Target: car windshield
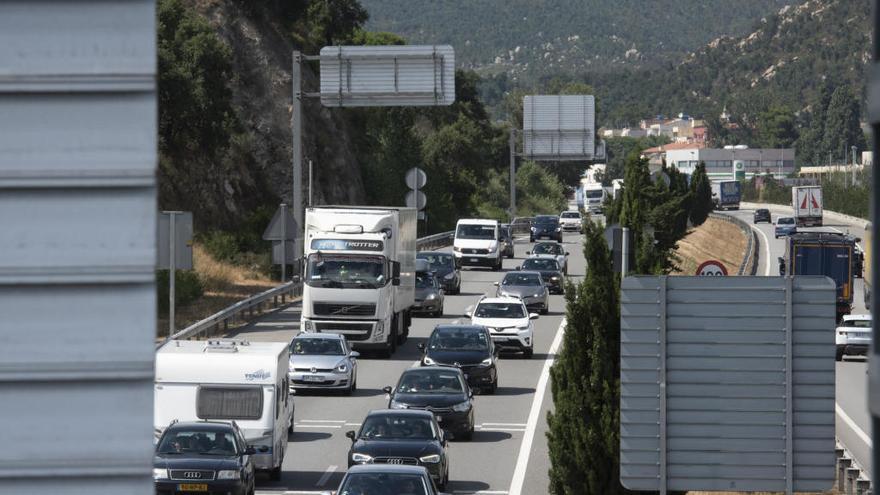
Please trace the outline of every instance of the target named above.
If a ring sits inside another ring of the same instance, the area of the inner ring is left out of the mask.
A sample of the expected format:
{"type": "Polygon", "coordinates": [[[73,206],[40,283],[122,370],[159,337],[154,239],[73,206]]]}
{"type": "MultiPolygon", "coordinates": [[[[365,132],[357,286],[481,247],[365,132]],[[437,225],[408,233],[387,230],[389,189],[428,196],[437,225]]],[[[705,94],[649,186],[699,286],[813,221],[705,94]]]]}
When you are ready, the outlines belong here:
{"type": "Polygon", "coordinates": [[[545,259],[537,258],[535,259],[528,259],[523,262],[522,268],[529,270],[535,270],[548,271],[552,270],[557,271],[559,270],[557,261],[553,259],[545,259]]]}
{"type": "Polygon", "coordinates": [[[521,303],[482,303],[478,305],[474,315],[480,318],[525,318],[525,312],[521,303]]]}
{"type": "Polygon", "coordinates": [[[455,238],[460,239],[467,239],[490,240],[495,239],[495,231],[496,227],[493,225],[462,224],[457,227],[455,238]]]}
{"type": "Polygon", "coordinates": [[[561,218],[580,218],[580,217],[579,213],[575,212],[564,212],[561,214],[561,218]]]}
{"type": "Polygon", "coordinates": [[[542,284],[542,281],[539,275],[535,274],[517,273],[509,273],[504,278],[502,282],[502,286],[538,286],[542,284]]]}
{"type": "Polygon", "coordinates": [[[345,478],[338,492],[339,495],[385,495],[389,494],[402,495],[428,495],[428,489],[422,477],[415,474],[393,473],[349,473],[345,478]]]}
{"type": "Polygon", "coordinates": [[[417,259],[425,260],[431,269],[446,268],[453,268],[454,264],[453,256],[450,254],[420,253],[419,252],[417,259]]]}
{"type": "Polygon", "coordinates": [[[451,371],[421,370],[417,370],[404,373],[401,378],[396,388],[396,393],[401,394],[450,394],[463,393],[463,387],[460,379],[458,373],[451,371]]]}
{"type": "Polygon", "coordinates": [[[292,341],[290,352],[294,355],[344,355],[344,350],[341,341],[335,339],[315,338],[297,338],[292,341]]]}
{"type": "Polygon", "coordinates": [[[870,329],[872,325],[871,324],[871,320],[843,320],[843,327],[862,328],[866,328],[870,329]]]}
{"type": "Polygon", "coordinates": [[[534,218],[534,223],[540,225],[554,225],[558,223],[558,217],[552,216],[542,216],[534,218]]]}
{"type": "Polygon", "coordinates": [[[602,198],[603,194],[603,190],[590,190],[585,192],[585,194],[586,198],[591,199],[597,199],[602,198]]]}
{"type": "Polygon", "coordinates": [[[327,288],[359,288],[374,289],[385,285],[386,281],[384,258],[376,256],[361,256],[327,255],[319,253],[309,254],[306,280],[309,286],[327,288]]]}
{"type": "Polygon", "coordinates": [[[434,350],[453,350],[484,351],[488,351],[488,344],[485,332],[480,329],[471,328],[466,330],[454,328],[437,328],[432,334],[428,343],[428,348],[434,350]]]}
{"type": "Polygon", "coordinates": [[[434,282],[435,278],[433,274],[425,272],[417,272],[415,279],[415,284],[417,288],[429,288],[434,287],[434,282]]]}
{"type": "Polygon", "coordinates": [[[784,218],[780,218],[777,220],[777,224],[782,225],[794,225],[795,222],[793,218],[789,217],[782,217],[784,218]]]}
{"type": "Polygon", "coordinates": [[[535,245],[533,250],[533,254],[547,254],[558,255],[562,254],[562,248],[559,244],[545,243],[540,243],[535,245]]]}
{"type": "Polygon", "coordinates": [[[236,450],[233,433],[228,431],[191,430],[181,429],[167,432],[162,438],[156,453],[166,455],[183,454],[229,456],[236,455],[236,450]]]}

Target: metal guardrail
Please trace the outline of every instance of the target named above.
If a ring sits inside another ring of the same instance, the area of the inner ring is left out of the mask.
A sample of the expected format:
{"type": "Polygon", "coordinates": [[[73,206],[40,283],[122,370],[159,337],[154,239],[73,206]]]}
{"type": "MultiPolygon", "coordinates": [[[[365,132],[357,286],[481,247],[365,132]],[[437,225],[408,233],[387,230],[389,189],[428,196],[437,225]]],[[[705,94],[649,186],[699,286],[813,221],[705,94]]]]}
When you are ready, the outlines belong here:
{"type": "Polygon", "coordinates": [[[737,275],[755,275],[757,270],[758,262],[757,258],[758,254],[758,241],[755,233],[748,224],[744,221],[731,215],[728,215],[712,212],[708,215],[713,218],[737,225],[743,232],[747,239],[747,247],[742,261],[737,271],[737,275]]]}
{"type": "MultiPolygon", "coordinates": [[[[236,318],[244,312],[248,312],[251,316],[255,313],[262,313],[265,307],[271,304],[272,309],[285,304],[288,297],[292,300],[302,295],[302,283],[298,281],[291,281],[245,299],[234,304],[177,332],[161,344],[170,340],[190,339],[205,336],[228,329],[230,322],[234,323],[236,318]]],[[[451,244],[454,236],[454,230],[424,237],[417,240],[417,250],[427,250],[446,246],[451,244]]]]}

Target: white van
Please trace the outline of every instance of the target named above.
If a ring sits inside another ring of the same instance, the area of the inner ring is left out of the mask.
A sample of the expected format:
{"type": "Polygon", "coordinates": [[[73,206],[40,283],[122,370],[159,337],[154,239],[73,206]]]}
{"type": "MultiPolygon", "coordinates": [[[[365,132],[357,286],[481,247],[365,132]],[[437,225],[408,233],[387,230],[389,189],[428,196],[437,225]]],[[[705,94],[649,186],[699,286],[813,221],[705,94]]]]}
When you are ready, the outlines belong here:
{"type": "Polygon", "coordinates": [[[488,266],[497,271],[502,268],[502,253],[499,235],[499,224],[497,220],[475,219],[461,219],[457,222],[453,247],[456,268],[469,265],[482,266],[488,266]]]}
{"type": "Polygon", "coordinates": [[[257,450],[254,460],[256,469],[268,471],[273,480],[280,480],[282,463],[287,446],[287,435],[293,428],[294,402],[288,391],[289,348],[287,343],[253,342],[236,340],[184,341],[172,340],[163,345],[156,353],[154,401],[154,431],[157,439],[172,421],[234,420],[244,433],[246,441],[257,450]]]}

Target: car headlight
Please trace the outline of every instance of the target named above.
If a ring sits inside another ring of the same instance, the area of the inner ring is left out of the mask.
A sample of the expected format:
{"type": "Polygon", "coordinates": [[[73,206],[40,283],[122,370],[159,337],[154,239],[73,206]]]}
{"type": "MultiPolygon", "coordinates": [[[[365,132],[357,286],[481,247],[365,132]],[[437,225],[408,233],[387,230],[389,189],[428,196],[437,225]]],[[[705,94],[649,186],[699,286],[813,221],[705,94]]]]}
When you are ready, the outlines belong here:
{"type": "Polygon", "coordinates": [[[392,400],[390,403],[389,408],[392,409],[408,409],[408,407],[406,404],[392,400]]]}
{"type": "Polygon", "coordinates": [[[304,332],[312,332],[313,330],[313,322],[310,320],[302,320],[301,324],[303,333],[304,332]]]}
{"type": "Polygon", "coordinates": [[[560,278],[557,276],[552,276],[551,275],[550,280],[558,281],[560,278]]]}
{"type": "Polygon", "coordinates": [[[529,325],[527,324],[524,325],[515,327],[519,330],[527,330],[529,329],[529,325]]]}
{"type": "Polygon", "coordinates": [[[374,335],[381,337],[384,333],[384,322],[379,321],[376,325],[374,333],[374,335]]]}
{"type": "Polygon", "coordinates": [[[336,365],[335,370],[340,373],[346,373],[348,370],[348,364],[344,361],[341,362],[336,365]]]}
{"type": "Polygon", "coordinates": [[[436,363],[433,359],[427,356],[425,356],[424,359],[424,364],[427,365],[435,365],[436,363]]]}
{"type": "Polygon", "coordinates": [[[543,294],[543,292],[537,292],[539,293],[535,293],[532,297],[541,297],[543,294]]]}
{"type": "Polygon", "coordinates": [[[217,472],[217,480],[236,480],[240,479],[240,472],[237,470],[221,470],[217,472]]]}
{"type": "Polygon", "coordinates": [[[556,230],[558,232],[562,231],[561,230],[561,227],[557,227],[556,230]]]}
{"type": "Polygon", "coordinates": [[[531,227],[531,231],[534,232],[538,231],[537,230],[537,228],[535,227],[531,227]]]}
{"type": "Polygon", "coordinates": [[[353,453],[351,457],[352,457],[352,461],[358,463],[372,463],[373,459],[373,457],[365,454],[357,453],[353,453]]]}
{"type": "Polygon", "coordinates": [[[168,470],[164,468],[153,468],[153,479],[156,480],[167,479],[169,478],[168,474],[168,470]]]}
{"type": "Polygon", "coordinates": [[[457,246],[454,246],[453,249],[454,252],[461,252],[461,248],[457,246]]]}
{"type": "Polygon", "coordinates": [[[452,407],[453,411],[458,412],[464,412],[468,411],[471,407],[471,405],[470,401],[466,401],[456,404],[452,407]]]}
{"type": "Polygon", "coordinates": [[[483,360],[480,364],[481,366],[486,367],[491,366],[492,364],[492,359],[491,357],[483,360]]]}
{"type": "Polygon", "coordinates": [[[432,464],[439,463],[441,458],[439,454],[433,454],[435,455],[431,455],[420,457],[420,462],[425,463],[432,464]]]}
{"type": "Polygon", "coordinates": [[[426,298],[426,300],[433,300],[437,299],[437,294],[435,293],[430,293],[426,298]]]}
{"type": "Polygon", "coordinates": [[[454,278],[455,274],[455,272],[453,271],[445,275],[443,278],[447,280],[451,280],[454,278]]]}

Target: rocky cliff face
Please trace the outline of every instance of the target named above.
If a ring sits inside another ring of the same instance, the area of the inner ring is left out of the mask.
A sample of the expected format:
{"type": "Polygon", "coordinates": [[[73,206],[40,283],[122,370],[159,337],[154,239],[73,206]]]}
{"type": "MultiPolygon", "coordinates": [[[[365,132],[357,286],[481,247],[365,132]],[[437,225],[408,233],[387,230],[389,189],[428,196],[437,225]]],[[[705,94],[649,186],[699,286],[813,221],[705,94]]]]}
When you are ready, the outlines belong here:
{"type": "MultiPolygon", "coordinates": [[[[291,69],[293,44],[274,20],[244,10],[239,2],[231,0],[187,0],[188,5],[207,19],[222,40],[231,48],[234,77],[229,82],[238,114],[251,138],[254,161],[265,187],[274,198],[244,198],[239,196],[256,193],[257,189],[225,188],[227,207],[237,208],[237,204],[269,204],[282,201],[290,202],[292,189],[291,140],[291,69]]],[[[362,204],[365,196],[360,170],[352,148],[351,129],[343,113],[321,107],[319,100],[306,100],[304,105],[303,138],[304,156],[304,196],[307,200],[307,162],[313,160],[314,176],[314,204],[362,204]]],[[[305,91],[317,91],[318,82],[315,74],[307,64],[304,70],[305,91]]],[[[236,211],[242,217],[246,212],[236,211]]]]}

